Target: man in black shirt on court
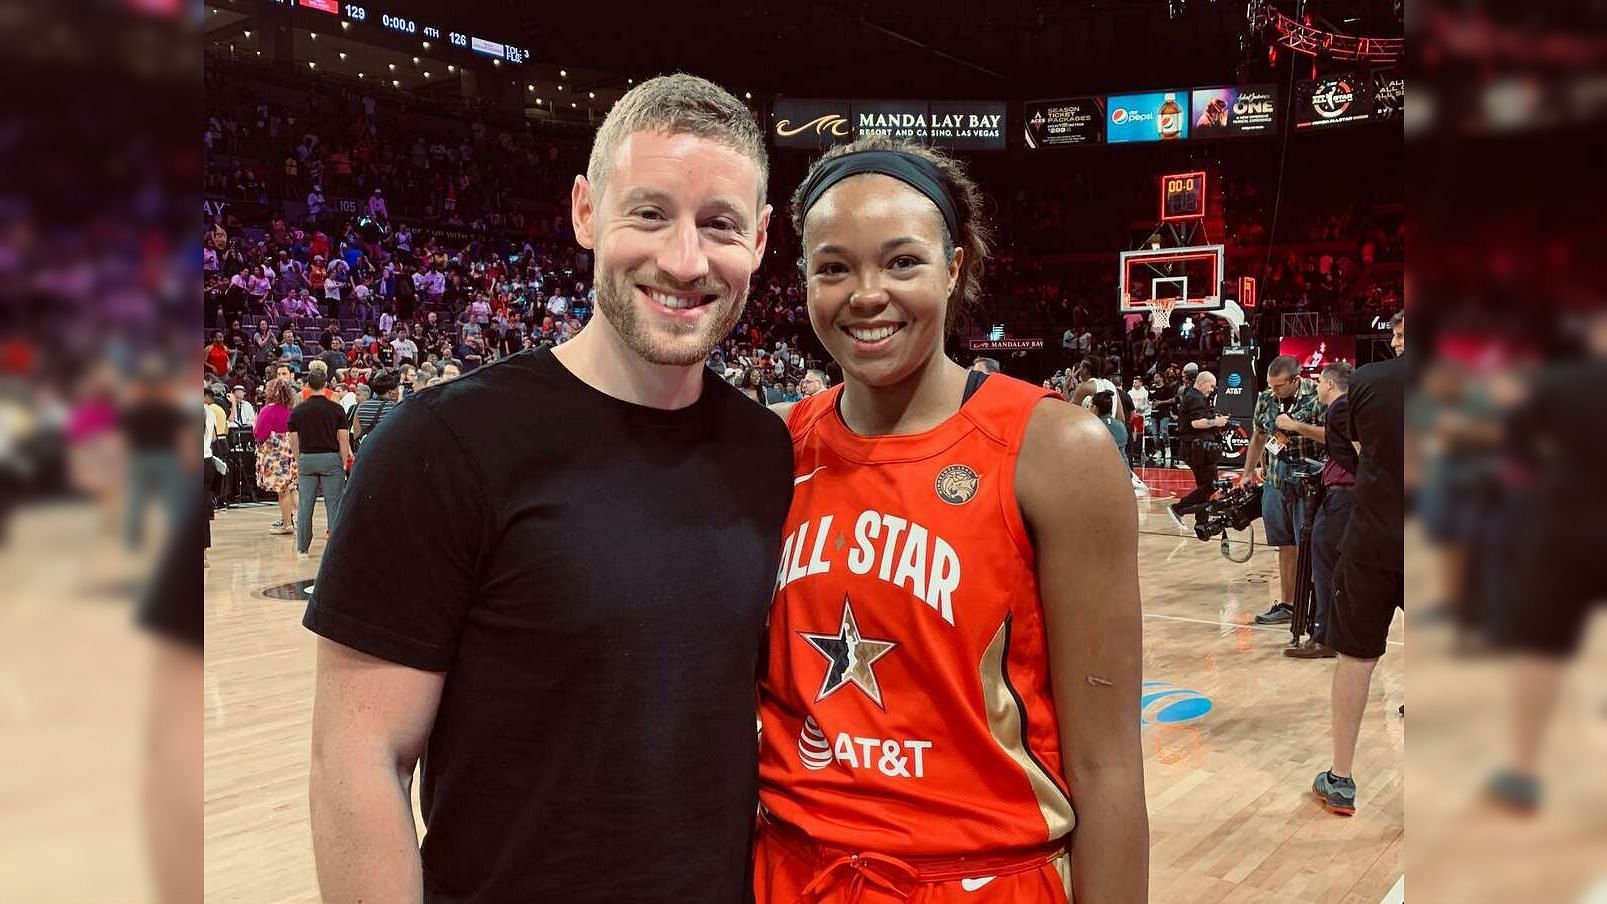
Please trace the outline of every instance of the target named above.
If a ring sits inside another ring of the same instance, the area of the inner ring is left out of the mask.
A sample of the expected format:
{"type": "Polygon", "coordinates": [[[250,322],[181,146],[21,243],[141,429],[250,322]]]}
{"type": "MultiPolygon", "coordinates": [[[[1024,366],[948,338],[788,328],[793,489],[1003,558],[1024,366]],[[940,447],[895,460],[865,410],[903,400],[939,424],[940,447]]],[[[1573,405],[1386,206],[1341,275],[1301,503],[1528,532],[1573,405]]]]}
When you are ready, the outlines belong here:
{"type": "MultiPolygon", "coordinates": [[[[1356,788],[1352,773],[1356,744],[1369,693],[1372,672],[1386,648],[1388,634],[1396,609],[1404,609],[1404,402],[1407,373],[1406,358],[1398,357],[1364,366],[1353,373],[1349,394],[1346,434],[1358,448],[1353,510],[1341,543],[1327,643],[1339,654],[1332,687],[1333,766],[1315,778],[1313,789],[1329,811],[1343,815],[1355,814],[1356,788]]],[[[1404,319],[1396,317],[1395,328],[1404,348],[1404,319]]]]}
{"type": "Polygon", "coordinates": [[[1213,494],[1220,443],[1217,438],[1217,431],[1228,423],[1228,416],[1216,414],[1212,398],[1216,388],[1216,379],[1212,373],[1202,370],[1195,378],[1193,385],[1182,392],[1177,408],[1179,446],[1195,480],[1195,489],[1167,509],[1179,527],[1185,527],[1184,516],[1199,513],[1213,494]]]}
{"type": "Polygon", "coordinates": [[[322,370],[310,369],[305,382],[312,394],[295,406],[290,415],[288,429],[292,452],[296,456],[298,472],[298,511],[296,527],[297,551],[299,557],[308,557],[311,541],[311,521],[315,501],[321,490],[325,500],[327,526],[332,530],[341,505],[346,478],[345,465],[351,457],[346,413],[342,406],[328,398],[324,393],[327,378],[322,370]]]}
{"type": "Polygon", "coordinates": [[[755,683],[792,485],[791,443],[782,422],[707,370],[704,359],[737,322],[765,248],[767,160],[762,132],[743,103],[702,78],[675,74],[638,85],[614,106],[596,135],[588,172],[573,183],[572,218],[578,243],[595,251],[596,313],[583,331],[559,348],[522,352],[404,400],[366,440],[304,624],[320,635],[310,807],[320,884],[325,900],[393,902],[741,902],[751,897],[748,861],[757,805],[755,683]],[[422,754],[423,851],[409,807],[411,775],[422,754]]]}

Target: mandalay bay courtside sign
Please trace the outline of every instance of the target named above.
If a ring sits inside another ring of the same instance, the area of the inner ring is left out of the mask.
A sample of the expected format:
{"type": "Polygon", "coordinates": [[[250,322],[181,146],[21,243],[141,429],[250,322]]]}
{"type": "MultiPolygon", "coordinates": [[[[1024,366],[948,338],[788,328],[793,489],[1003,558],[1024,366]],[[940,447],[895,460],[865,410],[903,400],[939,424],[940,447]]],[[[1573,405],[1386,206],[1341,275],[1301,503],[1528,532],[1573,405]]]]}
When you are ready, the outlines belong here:
{"type": "Polygon", "coordinates": [[[777,147],[823,150],[835,144],[847,143],[863,135],[877,133],[914,140],[920,143],[957,150],[1003,150],[1006,113],[1003,101],[940,101],[785,99],[773,104],[770,120],[770,140],[777,147]]]}

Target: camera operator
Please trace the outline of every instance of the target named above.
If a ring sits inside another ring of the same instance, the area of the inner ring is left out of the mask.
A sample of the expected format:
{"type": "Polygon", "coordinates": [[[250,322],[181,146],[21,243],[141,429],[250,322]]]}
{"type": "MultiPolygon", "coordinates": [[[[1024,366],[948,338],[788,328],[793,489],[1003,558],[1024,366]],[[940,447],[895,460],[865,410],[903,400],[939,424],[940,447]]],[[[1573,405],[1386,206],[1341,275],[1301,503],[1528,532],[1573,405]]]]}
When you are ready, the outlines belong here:
{"type": "Polygon", "coordinates": [[[1276,420],[1277,427],[1324,443],[1327,455],[1321,476],[1324,493],[1316,514],[1312,536],[1312,577],[1315,590],[1315,610],[1309,637],[1301,646],[1285,648],[1284,656],[1303,659],[1331,658],[1337,655],[1328,643],[1327,633],[1332,597],[1332,578],[1339,559],[1339,544],[1352,512],[1357,454],[1345,431],[1352,366],[1345,362],[1336,362],[1323,367],[1317,385],[1318,400],[1326,409],[1323,427],[1307,425],[1281,413],[1276,420]]]}
{"type": "Polygon", "coordinates": [[[1228,416],[1215,413],[1213,398],[1216,388],[1216,379],[1212,373],[1203,370],[1196,375],[1193,386],[1183,391],[1177,407],[1179,447],[1194,477],[1195,488],[1167,510],[1179,527],[1185,527],[1183,516],[1201,513],[1215,490],[1216,469],[1220,447],[1217,431],[1228,423],[1228,416]]]}
{"type": "Polygon", "coordinates": [[[1279,427],[1277,423],[1280,414],[1302,424],[1320,425],[1322,412],[1315,382],[1300,376],[1298,359],[1282,354],[1269,363],[1266,389],[1259,394],[1253,414],[1254,431],[1246,453],[1241,485],[1263,482],[1262,513],[1267,545],[1278,548],[1281,595],[1266,612],[1255,616],[1255,623],[1265,625],[1288,623],[1292,619],[1298,564],[1298,532],[1304,520],[1305,503],[1291,477],[1302,459],[1320,459],[1323,447],[1320,441],[1279,427]],[[1267,459],[1263,468],[1263,452],[1267,459]]]}
{"type": "MultiPolygon", "coordinates": [[[[1338,655],[1332,686],[1333,764],[1316,778],[1312,787],[1331,812],[1350,816],[1356,809],[1356,786],[1352,773],[1359,730],[1370,692],[1370,679],[1379,657],[1383,654],[1395,609],[1404,607],[1404,399],[1408,363],[1403,356],[1367,365],[1354,372],[1348,399],[1347,434],[1359,450],[1354,508],[1342,541],[1328,636],[1338,655]]],[[[1404,320],[1396,319],[1395,331],[1404,340],[1404,320]]]]}

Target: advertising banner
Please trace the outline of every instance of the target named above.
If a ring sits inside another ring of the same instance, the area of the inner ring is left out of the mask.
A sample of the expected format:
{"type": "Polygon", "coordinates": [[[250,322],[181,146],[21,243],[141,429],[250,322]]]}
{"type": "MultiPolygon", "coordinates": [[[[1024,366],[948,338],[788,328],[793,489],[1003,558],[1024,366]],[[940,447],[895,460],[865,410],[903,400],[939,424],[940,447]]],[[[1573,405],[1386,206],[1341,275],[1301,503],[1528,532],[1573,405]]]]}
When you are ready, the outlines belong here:
{"type": "Polygon", "coordinates": [[[1294,101],[1295,129],[1324,128],[1369,120],[1372,114],[1372,107],[1366,82],[1355,73],[1340,73],[1316,80],[1304,80],[1296,82],[1294,101]]]}
{"type": "Polygon", "coordinates": [[[1031,101],[1024,105],[1024,138],[1028,149],[1036,149],[1081,144],[1098,144],[1104,141],[1104,112],[1103,99],[1096,97],[1086,97],[1053,100],[1031,101]]]}
{"type": "Polygon", "coordinates": [[[1405,77],[1400,71],[1382,70],[1371,73],[1370,98],[1372,105],[1372,118],[1376,120],[1397,120],[1404,114],[1405,94],[1405,77]]]}
{"type": "Polygon", "coordinates": [[[772,109],[770,136],[774,146],[819,149],[851,141],[862,135],[876,133],[956,150],[1004,150],[1005,103],[990,101],[827,100],[807,99],[779,100],[772,109]]]}
{"type": "Polygon", "coordinates": [[[970,351],[1000,351],[1037,350],[1045,347],[1045,340],[1041,338],[1028,338],[1024,339],[1002,339],[998,340],[970,339],[968,345],[970,351]]]}
{"type": "Polygon", "coordinates": [[[1106,139],[1108,143],[1141,142],[1186,139],[1189,135],[1190,116],[1188,89],[1172,91],[1108,96],[1106,107],[1106,139]]]}
{"type": "Polygon", "coordinates": [[[1277,90],[1274,84],[1233,86],[1194,89],[1191,98],[1193,135],[1197,138],[1227,137],[1250,134],[1268,134],[1277,132],[1280,111],[1277,102],[1277,90]]]}
{"type": "Polygon", "coordinates": [[[1237,419],[1246,419],[1253,416],[1255,399],[1258,393],[1256,383],[1255,362],[1246,349],[1224,350],[1220,360],[1217,375],[1219,383],[1216,405],[1218,412],[1237,419]]]}

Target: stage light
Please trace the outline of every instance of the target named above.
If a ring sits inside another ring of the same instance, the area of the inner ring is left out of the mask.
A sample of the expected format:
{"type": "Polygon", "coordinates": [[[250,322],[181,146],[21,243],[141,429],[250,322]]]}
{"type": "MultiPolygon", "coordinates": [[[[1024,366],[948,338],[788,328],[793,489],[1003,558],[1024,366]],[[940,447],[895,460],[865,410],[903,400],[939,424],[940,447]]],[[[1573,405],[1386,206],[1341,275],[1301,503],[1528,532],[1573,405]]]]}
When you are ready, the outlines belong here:
{"type": "Polygon", "coordinates": [[[572,102],[571,105],[572,108],[576,108],[576,103],[572,102]]]}
{"type": "Polygon", "coordinates": [[[358,74],[359,79],[366,79],[366,73],[360,72],[358,74]]]}
{"type": "Polygon", "coordinates": [[[316,40],[318,36],[316,32],[311,32],[310,35],[311,39],[315,41],[316,40]]]}
{"type": "Polygon", "coordinates": [[[632,79],[627,79],[627,83],[630,84],[634,84],[634,80],[632,79]]]}
{"type": "Polygon", "coordinates": [[[560,76],[563,77],[567,77],[567,71],[562,69],[560,71],[560,76]]]}
{"type": "Polygon", "coordinates": [[[312,69],[316,67],[316,63],[313,61],[308,61],[308,65],[310,69],[312,69]]]}
{"type": "Polygon", "coordinates": [[[348,55],[346,52],[342,51],[337,54],[342,61],[346,60],[348,55]]]}
{"type": "Polygon", "coordinates": [[[456,68],[454,64],[449,64],[447,68],[448,72],[455,72],[456,68]]]}
{"type": "Polygon", "coordinates": [[[493,59],[492,62],[494,66],[500,67],[501,61],[500,59],[493,59]]]}
{"type": "Polygon", "coordinates": [[[745,92],[745,99],[747,99],[751,100],[752,96],[751,92],[745,92]]]}
{"type": "Polygon", "coordinates": [[[249,30],[245,30],[243,33],[244,37],[248,39],[251,37],[252,32],[249,30]]]}
{"type": "Polygon", "coordinates": [[[534,90],[534,85],[532,84],[527,84],[527,91],[533,92],[534,90]]]}
{"type": "Polygon", "coordinates": [[[398,87],[399,89],[400,82],[399,84],[399,80],[392,80],[393,87],[398,87]]]}
{"type": "Polygon", "coordinates": [[[255,55],[260,57],[262,55],[262,51],[261,50],[257,50],[256,52],[255,50],[255,55]]]}
{"type": "Polygon", "coordinates": [[[595,92],[588,92],[588,95],[590,99],[595,99],[596,95],[595,96],[595,92]]]}
{"type": "Polygon", "coordinates": [[[430,49],[430,44],[427,40],[421,42],[423,49],[427,50],[430,49]]]}
{"type": "Polygon", "coordinates": [[[543,100],[539,97],[535,99],[535,101],[538,106],[542,104],[543,100]]]}
{"type": "Polygon", "coordinates": [[[416,56],[412,57],[412,62],[417,66],[420,62],[420,58],[416,56]]]}
{"type": "Polygon", "coordinates": [[[429,79],[431,77],[431,73],[428,71],[424,71],[422,76],[426,79],[429,79]]]}
{"type": "Polygon", "coordinates": [[[343,30],[349,30],[350,23],[344,20],[341,24],[343,30]]]}
{"type": "Polygon", "coordinates": [[[394,72],[396,68],[396,64],[392,63],[393,64],[389,64],[389,69],[394,72]]]}

